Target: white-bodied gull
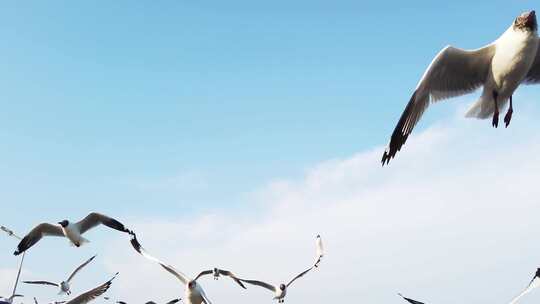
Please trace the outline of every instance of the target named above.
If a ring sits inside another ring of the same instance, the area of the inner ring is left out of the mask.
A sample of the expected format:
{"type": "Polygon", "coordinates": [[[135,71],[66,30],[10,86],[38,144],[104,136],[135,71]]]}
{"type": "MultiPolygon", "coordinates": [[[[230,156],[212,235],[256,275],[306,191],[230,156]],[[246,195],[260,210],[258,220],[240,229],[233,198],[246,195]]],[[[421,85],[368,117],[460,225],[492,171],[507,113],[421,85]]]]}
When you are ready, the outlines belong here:
{"type": "Polygon", "coordinates": [[[23,283],[29,284],[33,284],[46,285],[58,287],[60,288],[59,294],[65,294],[69,295],[71,294],[70,285],[71,282],[74,277],[78,272],[92,261],[97,256],[95,255],[89,259],[74,270],[68,278],[68,279],[59,283],[56,283],[48,281],[23,281],[23,283]]]}
{"type": "Polygon", "coordinates": [[[123,224],[116,220],[105,215],[97,213],[91,213],[79,222],[73,223],[67,220],[63,220],[56,225],[48,223],[43,223],[38,225],[34,228],[22,239],[13,255],[18,255],[27,250],[38,242],[42,237],[47,236],[66,237],[72,245],[79,247],[85,243],[90,242],[81,235],[95,227],[101,225],[101,224],[116,230],[132,234],[133,232],[125,228],[123,224]]]}
{"type": "Polygon", "coordinates": [[[288,289],[294,281],[295,281],[306,274],[314,268],[318,268],[322,258],[324,254],[323,250],[323,246],[321,238],[319,234],[316,239],[316,250],[317,254],[315,263],[308,269],[299,274],[286,284],[283,283],[277,286],[262,281],[254,280],[238,279],[242,282],[262,287],[271,291],[274,293],[274,300],[278,300],[278,303],[283,303],[288,289]]]}
{"type": "Polygon", "coordinates": [[[431,103],[441,100],[470,93],[483,86],[483,91],[480,99],[473,104],[465,116],[483,119],[492,117],[492,125],[497,128],[499,119],[499,112],[509,100],[511,102],[504,120],[507,128],[512,117],[513,109],[512,96],[520,84],[538,84],[540,80],[540,65],[539,40],[537,32],[537,23],[535,11],[524,13],[517,17],[513,23],[495,42],[476,50],[464,50],[448,46],[441,51],[434,59],[425,72],[400,118],[392,134],[389,144],[382,157],[382,165],[387,164],[403,146],[422,115],[431,103]]]}
{"type": "MultiPolygon", "coordinates": [[[[181,283],[185,285],[184,292],[184,301],[188,304],[199,304],[203,303],[207,304],[211,304],[211,302],[206,295],[200,283],[197,282],[197,279],[205,275],[214,274],[214,270],[204,271],[199,274],[195,279],[191,279],[184,274],[173,267],[148,254],[138,241],[136,236],[133,233],[131,243],[135,250],[143,256],[148,259],[159,264],[161,266],[168,272],[175,276],[181,283]]],[[[232,272],[218,269],[217,273],[221,275],[229,276],[243,288],[245,287],[236,277],[232,272]]]]}

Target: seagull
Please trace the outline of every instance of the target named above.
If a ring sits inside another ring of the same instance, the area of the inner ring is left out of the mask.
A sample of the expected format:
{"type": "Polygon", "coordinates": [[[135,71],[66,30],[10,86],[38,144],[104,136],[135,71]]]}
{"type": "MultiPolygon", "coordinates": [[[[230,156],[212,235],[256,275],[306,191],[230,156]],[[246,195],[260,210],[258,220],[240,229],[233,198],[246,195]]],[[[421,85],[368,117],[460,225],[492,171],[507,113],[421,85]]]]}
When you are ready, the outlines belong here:
{"type": "Polygon", "coordinates": [[[511,304],[513,304],[517,303],[519,299],[530,292],[534,289],[540,286],[540,268],[538,268],[534,276],[525,290],[524,290],[516,297],[511,301],[511,304]]]}
{"type": "Polygon", "coordinates": [[[278,303],[283,303],[288,289],[294,281],[295,281],[306,274],[314,268],[318,268],[322,258],[324,254],[323,252],[322,241],[319,234],[316,239],[317,255],[316,261],[313,266],[312,266],[295,277],[287,284],[280,284],[279,286],[275,286],[271,284],[262,281],[252,280],[238,279],[242,282],[262,287],[271,291],[274,293],[274,300],[278,300],[278,303]]]}
{"type": "MultiPolygon", "coordinates": [[[[176,277],[180,282],[186,286],[184,296],[186,304],[199,304],[203,303],[207,304],[211,304],[211,302],[206,295],[202,287],[197,281],[198,278],[205,275],[214,274],[214,270],[206,271],[201,272],[195,279],[191,279],[173,267],[148,254],[138,241],[135,234],[132,235],[131,243],[135,250],[144,257],[159,264],[167,271],[176,277]]],[[[218,274],[228,276],[231,278],[243,288],[247,289],[232,272],[222,270],[218,270],[218,274]]]]}
{"type": "Polygon", "coordinates": [[[47,281],[23,281],[23,283],[30,284],[36,284],[54,286],[61,288],[59,294],[64,294],[70,295],[71,293],[70,287],[70,283],[73,278],[78,272],[92,261],[96,256],[95,254],[94,256],[89,259],[74,270],[66,281],[63,281],[59,284],[47,281]]]}
{"type": "Polygon", "coordinates": [[[105,293],[110,287],[112,283],[112,282],[116,277],[118,275],[118,271],[110,280],[103,284],[74,298],[64,304],[86,304],[94,300],[105,293]]]}
{"type": "Polygon", "coordinates": [[[67,220],[64,220],[55,225],[47,223],[43,223],[38,225],[29,232],[21,241],[18,245],[17,249],[14,253],[14,255],[18,255],[27,250],[38,242],[42,237],[47,236],[66,237],[72,245],[79,247],[90,241],[82,237],[82,234],[93,228],[102,224],[113,229],[131,234],[133,234],[133,232],[125,228],[123,224],[116,220],[105,215],[97,213],[91,213],[78,223],[72,223],[67,220]]]}
{"type": "Polygon", "coordinates": [[[8,303],[12,303],[15,298],[20,297],[24,297],[24,296],[19,294],[15,294],[9,297],[4,297],[0,296],[0,299],[4,299],[4,301],[8,303]]]}
{"type": "Polygon", "coordinates": [[[408,302],[412,304],[425,304],[422,302],[418,301],[408,298],[404,296],[400,293],[398,293],[398,295],[408,302]]]}
{"type": "Polygon", "coordinates": [[[400,118],[392,134],[390,142],[382,157],[382,165],[388,164],[405,143],[408,137],[426,109],[432,103],[445,99],[470,93],[481,87],[483,91],[480,99],[473,104],[465,116],[485,119],[492,116],[492,127],[498,127],[499,117],[499,112],[509,100],[510,104],[504,120],[506,128],[512,119],[513,109],[512,95],[520,84],[538,84],[540,80],[540,64],[539,41],[535,11],[524,13],[517,17],[513,23],[495,42],[476,50],[464,50],[449,46],[445,47],[433,60],[425,72],[400,118]]]}

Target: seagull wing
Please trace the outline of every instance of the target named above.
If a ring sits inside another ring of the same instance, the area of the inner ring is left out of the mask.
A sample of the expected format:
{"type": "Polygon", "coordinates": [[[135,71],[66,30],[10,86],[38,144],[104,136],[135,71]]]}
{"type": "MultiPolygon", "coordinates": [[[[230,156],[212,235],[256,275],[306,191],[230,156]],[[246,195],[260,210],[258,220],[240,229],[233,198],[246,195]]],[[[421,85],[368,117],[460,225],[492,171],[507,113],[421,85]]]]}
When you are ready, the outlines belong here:
{"type": "Polygon", "coordinates": [[[89,291],[82,294],[67,302],[67,304],[85,304],[90,302],[102,295],[109,289],[112,283],[112,282],[118,273],[116,273],[115,276],[105,283],[89,291]]]}
{"type": "Polygon", "coordinates": [[[400,293],[398,293],[398,295],[408,302],[412,304],[425,304],[422,302],[418,301],[405,297],[400,293]]]}
{"type": "Polygon", "coordinates": [[[95,227],[101,224],[116,230],[129,233],[131,232],[127,229],[126,229],[124,225],[118,221],[105,215],[97,213],[91,213],[75,225],[79,228],[80,233],[82,234],[95,227]]]}
{"type": "Polygon", "coordinates": [[[23,281],[23,283],[30,284],[47,285],[58,287],[59,287],[59,284],[51,282],[45,281],[23,281]]]}
{"type": "Polygon", "coordinates": [[[538,275],[540,271],[540,269],[539,269],[533,278],[530,283],[525,290],[524,290],[509,303],[513,304],[517,303],[519,299],[530,292],[534,289],[540,286],[540,278],[538,275]]]}
{"type": "Polygon", "coordinates": [[[316,243],[317,257],[314,264],[308,269],[304,271],[291,280],[287,285],[288,288],[293,282],[306,274],[314,268],[318,268],[322,258],[324,254],[323,250],[322,240],[319,234],[316,239],[316,243]]]}
{"type": "Polygon", "coordinates": [[[165,304],[174,304],[180,301],[180,299],[174,299],[170,301],[165,304]]]}
{"type": "Polygon", "coordinates": [[[38,242],[42,237],[46,236],[50,236],[63,237],[64,235],[62,228],[58,225],[54,225],[47,223],[41,223],[35,227],[22,239],[18,245],[17,250],[14,254],[18,255],[27,250],[38,242]]]}
{"type": "Polygon", "coordinates": [[[70,276],[67,281],[69,283],[78,272],[92,261],[96,256],[95,254],[93,257],[92,257],[88,260],[82,264],[76,269],[73,272],[70,276]]]}
{"type": "Polygon", "coordinates": [[[526,84],[536,84],[540,83],[540,47],[539,47],[536,55],[535,60],[524,80],[523,82],[526,84]]]}
{"type": "Polygon", "coordinates": [[[145,249],[141,246],[137,239],[135,235],[133,234],[132,236],[131,243],[135,250],[143,256],[148,259],[159,264],[166,270],[170,273],[172,274],[180,280],[183,284],[187,284],[190,280],[188,277],[181,272],[175,269],[171,266],[148,254],[145,249]]]}
{"type": "Polygon", "coordinates": [[[415,126],[430,103],[440,100],[469,93],[481,87],[484,83],[487,77],[490,67],[491,61],[495,52],[495,45],[490,45],[483,48],[471,51],[459,49],[449,46],[443,49],[434,59],[424,74],[410,100],[402,114],[392,134],[389,145],[383,155],[382,160],[383,165],[388,163],[402,147],[415,126]]]}
{"type": "Polygon", "coordinates": [[[246,289],[248,289],[245,286],[235,274],[229,271],[225,270],[223,270],[219,269],[219,274],[221,275],[230,277],[232,279],[243,288],[246,289]]]}
{"type": "Polygon", "coordinates": [[[273,292],[276,292],[276,287],[272,285],[261,281],[253,280],[249,280],[239,279],[239,281],[250,284],[262,287],[269,290],[273,292]]]}
{"type": "Polygon", "coordinates": [[[196,281],[201,277],[206,275],[213,274],[213,270],[205,270],[207,271],[203,271],[196,276],[194,280],[195,281],[196,281]]]}

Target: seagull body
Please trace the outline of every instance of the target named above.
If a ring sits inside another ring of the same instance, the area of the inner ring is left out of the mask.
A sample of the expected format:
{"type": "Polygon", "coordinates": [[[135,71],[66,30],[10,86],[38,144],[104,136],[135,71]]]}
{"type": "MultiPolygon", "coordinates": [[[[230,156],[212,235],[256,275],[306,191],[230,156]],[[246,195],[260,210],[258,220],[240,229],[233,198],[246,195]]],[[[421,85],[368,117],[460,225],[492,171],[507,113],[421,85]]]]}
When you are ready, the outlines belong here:
{"type": "Polygon", "coordinates": [[[118,274],[117,272],[110,280],[103,284],[91,290],[80,295],[65,303],[66,304],[86,304],[94,300],[105,293],[110,287],[112,283],[112,282],[118,274]]]}
{"type": "Polygon", "coordinates": [[[534,276],[525,290],[524,290],[517,296],[511,301],[511,304],[516,304],[518,301],[520,299],[527,294],[533,290],[539,287],[540,287],[540,268],[538,268],[534,276]]]}
{"type": "Polygon", "coordinates": [[[55,286],[60,288],[60,290],[59,294],[65,294],[69,295],[71,294],[70,285],[71,282],[74,277],[78,272],[92,261],[96,256],[95,255],[89,259],[74,270],[68,278],[67,280],[63,281],[59,284],[47,281],[23,281],[23,283],[29,284],[33,284],[46,285],[55,286]]]}
{"type": "Polygon", "coordinates": [[[447,46],[434,59],[424,74],[399,120],[392,134],[390,142],[382,157],[382,165],[388,164],[404,144],[429,104],[441,100],[470,93],[483,86],[482,96],[472,106],[465,116],[483,119],[492,117],[492,125],[497,128],[499,119],[499,112],[510,100],[510,106],[504,118],[505,124],[508,128],[513,112],[512,96],[520,84],[536,84],[540,82],[540,62],[539,43],[535,11],[521,14],[508,29],[493,43],[482,48],[470,51],[447,46]]]}
{"type": "Polygon", "coordinates": [[[148,254],[138,241],[134,233],[132,236],[131,243],[135,250],[146,258],[154,262],[156,262],[168,272],[175,276],[185,287],[184,290],[184,299],[187,304],[211,304],[211,302],[206,295],[201,285],[197,280],[201,277],[210,274],[214,275],[214,280],[221,275],[229,276],[238,284],[245,289],[245,287],[241,282],[232,272],[215,268],[212,270],[207,270],[200,273],[195,279],[191,279],[184,274],[173,267],[148,254]]]}
{"type": "Polygon", "coordinates": [[[73,246],[79,247],[88,242],[90,242],[81,235],[91,229],[102,224],[116,230],[132,234],[133,232],[125,228],[123,224],[116,220],[105,215],[97,213],[91,213],[82,220],[76,223],[72,223],[67,220],[64,220],[55,225],[48,223],[43,223],[38,225],[34,228],[22,239],[13,255],[18,255],[27,250],[38,242],[43,236],[49,236],[64,237],[68,239],[73,246]]]}
{"type": "Polygon", "coordinates": [[[324,254],[323,250],[323,246],[321,238],[319,234],[316,238],[316,247],[317,257],[315,262],[312,266],[295,277],[290,281],[286,284],[282,283],[277,286],[262,281],[254,280],[238,279],[242,282],[250,284],[264,288],[274,293],[274,297],[273,300],[277,300],[279,303],[283,303],[287,294],[287,289],[291,286],[293,282],[302,277],[313,269],[318,268],[322,258],[324,254]]]}

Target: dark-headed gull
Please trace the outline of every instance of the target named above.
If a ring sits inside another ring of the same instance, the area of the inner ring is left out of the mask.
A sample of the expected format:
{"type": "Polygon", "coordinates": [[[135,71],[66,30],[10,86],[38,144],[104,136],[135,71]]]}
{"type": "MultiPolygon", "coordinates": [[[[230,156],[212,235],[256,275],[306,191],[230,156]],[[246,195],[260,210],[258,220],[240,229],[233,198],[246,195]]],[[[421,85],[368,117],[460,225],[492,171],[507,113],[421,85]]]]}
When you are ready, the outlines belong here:
{"type": "Polygon", "coordinates": [[[69,295],[71,294],[70,285],[71,282],[74,277],[78,272],[92,261],[96,256],[95,255],[89,259],[74,270],[68,278],[68,279],[59,283],[57,283],[46,281],[23,281],[23,283],[29,284],[33,284],[46,285],[58,287],[60,288],[60,290],[59,294],[65,293],[65,294],[69,295]]]}
{"type": "Polygon", "coordinates": [[[408,298],[404,296],[400,293],[398,293],[398,295],[408,302],[412,304],[425,304],[422,302],[418,301],[408,298]]]}
{"type": "Polygon", "coordinates": [[[42,237],[47,236],[66,237],[74,246],[78,247],[90,241],[82,237],[82,234],[95,227],[101,225],[101,224],[116,230],[132,234],[133,232],[125,228],[123,224],[116,220],[105,215],[97,213],[91,213],[80,222],[72,223],[68,220],[64,220],[55,225],[47,223],[43,223],[38,225],[34,228],[22,239],[13,255],[18,255],[27,250],[38,242],[42,237]]]}
{"type": "Polygon", "coordinates": [[[538,268],[534,276],[525,290],[524,290],[516,297],[511,301],[511,304],[513,304],[517,303],[519,299],[530,292],[534,289],[540,286],[540,268],[538,268]]]}
{"type": "Polygon", "coordinates": [[[295,281],[309,272],[314,268],[318,268],[322,258],[324,254],[323,250],[322,240],[319,234],[316,239],[317,256],[315,262],[312,266],[295,277],[290,281],[286,284],[283,283],[277,286],[262,281],[254,280],[238,279],[242,282],[262,287],[271,291],[274,293],[274,300],[278,300],[278,303],[283,303],[288,289],[294,281],[295,281]]]}
{"type": "Polygon", "coordinates": [[[383,155],[382,160],[383,165],[388,163],[402,147],[415,126],[430,103],[472,92],[483,86],[483,91],[479,100],[472,105],[466,116],[484,119],[492,116],[492,126],[497,127],[499,119],[499,111],[510,100],[508,111],[504,119],[506,127],[509,125],[513,111],[512,95],[520,84],[538,84],[540,80],[540,65],[539,40],[537,32],[537,23],[535,11],[522,13],[505,32],[492,44],[476,50],[464,50],[448,46],[439,53],[428,67],[403,112],[392,134],[389,145],[383,155]]]}
{"type": "MultiPolygon", "coordinates": [[[[207,304],[211,304],[202,287],[196,280],[202,276],[214,273],[214,270],[206,271],[201,272],[195,279],[191,279],[184,274],[173,267],[148,254],[138,241],[136,235],[133,233],[131,243],[136,251],[146,258],[157,263],[170,273],[176,277],[181,283],[185,285],[184,294],[184,300],[188,304],[199,304],[203,303],[207,304]]],[[[236,277],[232,272],[221,270],[217,270],[218,274],[228,276],[245,289],[245,287],[236,277]]]]}
{"type": "Polygon", "coordinates": [[[68,304],[86,304],[94,300],[105,293],[110,287],[112,283],[112,282],[118,274],[117,272],[110,280],[99,286],[74,298],[65,303],[68,304]]]}

